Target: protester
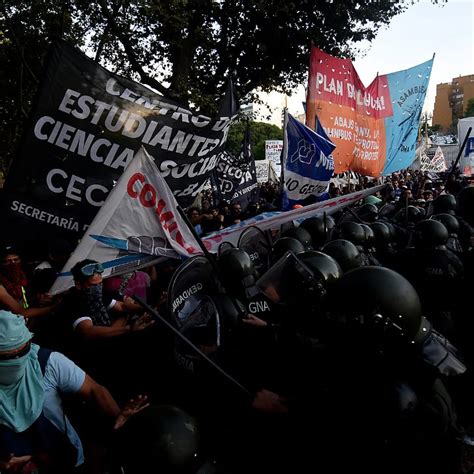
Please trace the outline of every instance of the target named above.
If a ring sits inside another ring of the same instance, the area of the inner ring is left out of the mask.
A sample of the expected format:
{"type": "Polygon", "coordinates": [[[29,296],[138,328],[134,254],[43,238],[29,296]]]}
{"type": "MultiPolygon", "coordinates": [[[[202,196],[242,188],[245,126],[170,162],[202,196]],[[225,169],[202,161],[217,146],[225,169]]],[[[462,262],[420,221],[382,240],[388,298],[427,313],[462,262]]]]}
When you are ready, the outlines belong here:
{"type": "Polygon", "coordinates": [[[72,328],[84,339],[108,338],[123,335],[130,332],[143,330],[153,323],[147,314],[131,321],[128,313],[143,312],[142,307],[126,296],[122,302],[109,297],[104,300],[102,280],[103,267],[98,262],[87,259],[79,262],[71,270],[74,278],[75,286],[67,296],[66,305],[68,309],[68,316],[72,324],[72,328]],[[114,318],[109,315],[108,309],[118,316],[114,318]]]}
{"type": "Polygon", "coordinates": [[[13,246],[9,245],[2,249],[0,256],[0,309],[4,309],[27,318],[34,318],[50,314],[56,306],[49,295],[45,293],[35,302],[40,306],[36,307],[30,307],[28,300],[27,290],[28,280],[22,268],[22,260],[17,250],[13,246]]]}
{"type": "Polygon", "coordinates": [[[119,429],[131,416],[147,406],[146,397],[139,396],[136,400],[132,400],[121,410],[106,388],[98,384],[81,369],[60,353],[41,348],[32,342],[33,335],[26,326],[23,319],[10,312],[0,310],[0,471],[5,472],[33,472],[35,468],[51,473],[68,473],[85,462],[84,453],[80,438],[63,410],[61,399],[61,394],[73,394],[95,406],[99,412],[110,418],[112,427],[119,429]]]}
{"type": "Polygon", "coordinates": [[[25,308],[27,308],[28,304],[26,292],[26,288],[29,283],[22,267],[22,260],[17,250],[12,245],[7,245],[1,250],[0,259],[0,283],[8,293],[11,296],[21,305],[25,308]]]}
{"type": "Polygon", "coordinates": [[[35,267],[34,272],[36,272],[45,269],[52,268],[58,273],[60,272],[66,263],[71,254],[74,249],[72,245],[67,241],[63,239],[53,239],[48,245],[48,252],[47,259],[41,262],[35,267]]]}

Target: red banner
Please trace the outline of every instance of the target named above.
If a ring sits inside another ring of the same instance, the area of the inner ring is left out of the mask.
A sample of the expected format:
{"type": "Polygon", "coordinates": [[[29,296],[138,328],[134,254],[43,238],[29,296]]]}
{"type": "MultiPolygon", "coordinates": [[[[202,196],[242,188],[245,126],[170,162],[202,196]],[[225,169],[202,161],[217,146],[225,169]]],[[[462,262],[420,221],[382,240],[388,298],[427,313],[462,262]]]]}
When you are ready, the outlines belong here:
{"type": "Polygon", "coordinates": [[[386,76],[379,76],[366,88],[361,81],[350,59],[339,59],[325,53],[314,46],[311,52],[306,121],[309,127],[314,129],[317,118],[336,147],[333,155],[336,174],[350,169],[364,175],[379,176],[384,168],[386,153],[386,143],[384,119],[392,115],[392,105],[386,76]]]}

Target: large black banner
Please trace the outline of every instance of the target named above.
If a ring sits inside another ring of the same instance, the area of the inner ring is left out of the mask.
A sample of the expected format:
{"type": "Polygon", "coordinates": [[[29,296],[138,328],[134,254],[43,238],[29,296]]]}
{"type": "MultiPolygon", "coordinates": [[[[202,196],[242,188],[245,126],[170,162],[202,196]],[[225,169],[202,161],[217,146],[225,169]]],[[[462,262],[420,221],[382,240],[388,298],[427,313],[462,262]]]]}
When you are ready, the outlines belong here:
{"type": "MultiPolygon", "coordinates": [[[[214,119],[193,113],[137,83],[109,72],[73,47],[63,42],[58,42],[51,51],[36,106],[31,118],[31,126],[27,132],[19,154],[11,169],[5,186],[3,204],[8,224],[7,237],[23,239],[28,235],[45,236],[60,232],[79,237],[85,230],[120,175],[142,145],[154,159],[178,201],[184,207],[189,206],[204,185],[213,169],[217,166],[235,110],[228,110],[225,115],[214,119]]],[[[228,101],[229,107],[236,102],[228,101]]]]}

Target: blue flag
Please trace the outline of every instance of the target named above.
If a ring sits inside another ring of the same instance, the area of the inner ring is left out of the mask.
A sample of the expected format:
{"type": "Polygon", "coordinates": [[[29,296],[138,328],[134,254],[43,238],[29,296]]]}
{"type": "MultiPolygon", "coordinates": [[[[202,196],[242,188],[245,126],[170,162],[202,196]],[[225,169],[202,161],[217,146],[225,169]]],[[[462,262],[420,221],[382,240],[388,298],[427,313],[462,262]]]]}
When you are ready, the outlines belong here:
{"type": "Polygon", "coordinates": [[[299,204],[311,195],[317,197],[326,192],[331,178],[334,172],[334,163],[332,155],[335,146],[328,137],[319,123],[315,132],[289,115],[286,123],[285,138],[287,142],[286,151],[284,158],[283,210],[291,209],[295,204],[299,204]]]}

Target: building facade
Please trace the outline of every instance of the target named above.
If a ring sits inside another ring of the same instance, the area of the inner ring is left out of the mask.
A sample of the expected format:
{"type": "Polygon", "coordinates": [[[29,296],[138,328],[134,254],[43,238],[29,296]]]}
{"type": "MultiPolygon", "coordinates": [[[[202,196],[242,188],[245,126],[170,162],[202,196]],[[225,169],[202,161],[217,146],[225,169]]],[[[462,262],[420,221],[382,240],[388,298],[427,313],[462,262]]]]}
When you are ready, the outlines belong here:
{"type": "Polygon", "coordinates": [[[466,111],[469,99],[474,99],[474,74],[470,75],[453,78],[452,83],[442,83],[437,85],[436,95],[432,123],[434,125],[439,125],[446,131],[451,125],[456,124],[458,119],[463,117],[466,111]]]}

